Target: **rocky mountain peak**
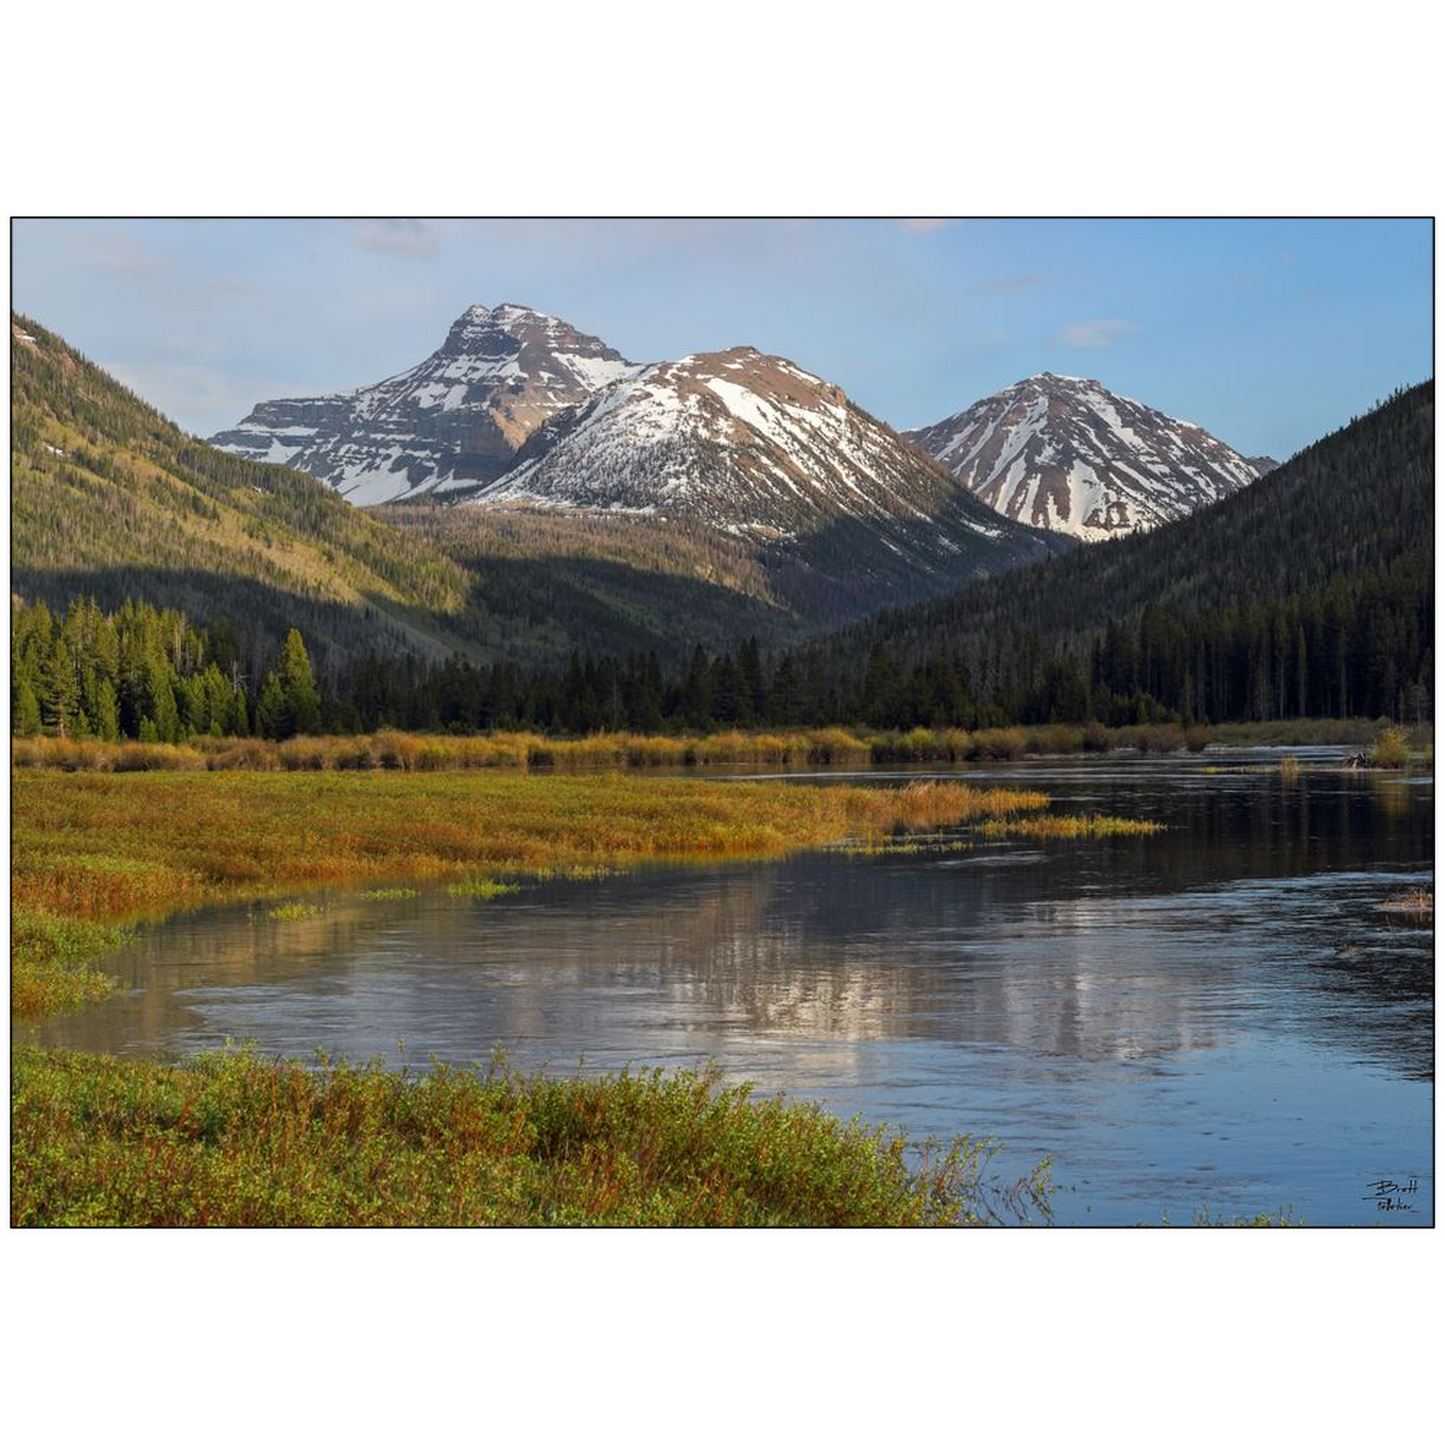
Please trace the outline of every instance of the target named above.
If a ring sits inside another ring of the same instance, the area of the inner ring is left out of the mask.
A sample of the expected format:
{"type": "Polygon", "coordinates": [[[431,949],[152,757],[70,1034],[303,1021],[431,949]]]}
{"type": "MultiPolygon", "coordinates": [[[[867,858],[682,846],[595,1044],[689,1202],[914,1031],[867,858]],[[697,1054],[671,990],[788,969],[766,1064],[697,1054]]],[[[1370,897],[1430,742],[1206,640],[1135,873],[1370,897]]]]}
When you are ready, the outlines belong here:
{"type": "Polygon", "coordinates": [[[418,366],[386,380],[345,393],[261,403],[233,429],[212,438],[213,444],[257,460],[281,463],[307,471],[363,505],[484,484],[504,473],[527,438],[554,414],[587,399],[600,388],[641,369],[598,339],[553,316],[507,301],[495,307],[471,305],[453,322],[441,347],[418,366]]]}
{"type": "Polygon", "coordinates": [[[1262,473],[1260,462],[1245,458],[1194,423],[1178,419],[1110,391],[1098,380],[1044,372],[1020,381],[939,422],[905,434],[997,512],[1031,525],[1092,541],[1160,525],[1243,487],[1262,473]]]}

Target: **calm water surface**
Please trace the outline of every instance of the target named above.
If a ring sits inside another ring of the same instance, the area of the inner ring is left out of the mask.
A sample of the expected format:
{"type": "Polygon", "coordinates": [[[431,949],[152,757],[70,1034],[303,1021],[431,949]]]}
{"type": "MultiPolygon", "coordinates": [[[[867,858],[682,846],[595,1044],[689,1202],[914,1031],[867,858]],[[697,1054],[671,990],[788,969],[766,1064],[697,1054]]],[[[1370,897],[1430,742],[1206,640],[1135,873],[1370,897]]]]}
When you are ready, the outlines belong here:
{"type": "MultiPolygon", "coordinates": [[[[1280,779],[1277,752],[1029,763],[953,770],[953,775],[1041,787],[1062,811],[1095,810],[1160,820],[1170,831],[1154,838],[1044,844],[988,843],[960,852],[882,856],[811,854],[780,863],[649,870],[600,881],[552,882],[486,902],[433,894],[387,903],[333,893],[321,917],[282,923],[257,906],[207,911],[148,928],[113,964],[129,991],[29,1034],[40,1043],[171,1058],[249,1038],[269,1054],[308,1057],[318,1048],[346,1057],[473,1062],[502,1045],[513,1063],[556,1070],[719,1061],[730,1076],[920,1132],[992,1134],[1006,1144],[999,1167],[1015,1175],[1046,1154],[1054,1159],[1056,1220],[1063,1223],[1188,1222],[1201,1208],[1231,1214],[1289,1206],[1309,1224],[1432,1224],[1433,941],[1431,932],[1374,909],[1386,896],[1433,881],[1432,780],[1341,773],[1336,749],[1295,749],[1304,766],[1297,784],[1280,779]],[[1418,1181],[1405,1210],[1381,1211],[1372,1196],[1377,1180],[1418,1181]]],[[[917,773],[867,774],[876,785],[896,785],[917,773]]]]}

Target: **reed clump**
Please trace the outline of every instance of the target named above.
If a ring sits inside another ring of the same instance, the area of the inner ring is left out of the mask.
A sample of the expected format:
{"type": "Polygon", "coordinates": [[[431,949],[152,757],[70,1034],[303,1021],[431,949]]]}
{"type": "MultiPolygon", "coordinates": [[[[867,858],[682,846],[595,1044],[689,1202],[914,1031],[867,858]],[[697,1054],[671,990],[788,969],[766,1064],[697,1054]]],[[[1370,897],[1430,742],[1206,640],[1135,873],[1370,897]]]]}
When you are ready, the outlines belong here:
{"type": "Polygon", "coordinates": [[[1433,914],[1433,893],[1432,889],[1416,888],[1403,891],[1387,899],[1378,906],[1378,911],[1422,915],[1433,914]]]}
{"type": "Polygon", "coordinates": [[[1048,1163],[1009,1185],[993,1177],[991,1143],[962,1136],[945,1144],[838,1120],[814,1105],[752,1097],[748,1086],[725,1086],[716,1068],[700,1072],[627,1071],[603,1078],[523,1076],[503,1067],[437,1068],[423,1078],[336,1063],[314,1070],[266,1061],[247,1051],[214,1054],[180,1066],[22,1048],[13,1057],[11,1219],[16,1226],[88,1225],[249,1227],[406,1225],[939,1226],[1048,1218],[1048,1163]]]}
{"type": "Polygon", "coordinates": [[[1409,761],[1408,735],[1404,729],[1388,726],[1379,732],[1369,753],[1369,765],[1375,768],[1396,770],[1405,768],[1409,761]]]}

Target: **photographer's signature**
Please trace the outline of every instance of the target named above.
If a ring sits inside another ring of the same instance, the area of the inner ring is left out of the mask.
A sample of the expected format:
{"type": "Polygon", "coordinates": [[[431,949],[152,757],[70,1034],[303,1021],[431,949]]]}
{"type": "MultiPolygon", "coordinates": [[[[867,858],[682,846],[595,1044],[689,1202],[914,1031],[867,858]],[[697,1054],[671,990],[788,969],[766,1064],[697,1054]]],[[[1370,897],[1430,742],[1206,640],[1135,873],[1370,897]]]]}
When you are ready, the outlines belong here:
{"type": "Polygon", "coordinates": [[[1412,1176],[1403,1184],[1390,1179],[1379,1179],[1372,1181],[1366,1186],[1368,1191],[1362,1198],[1367,1202],[1373,1201],[1378,1211],[1389,1212],[1413,1210],[1413,1202],[1409,1197],[1418,1193],[1418,1178],[1412,1176]]]}

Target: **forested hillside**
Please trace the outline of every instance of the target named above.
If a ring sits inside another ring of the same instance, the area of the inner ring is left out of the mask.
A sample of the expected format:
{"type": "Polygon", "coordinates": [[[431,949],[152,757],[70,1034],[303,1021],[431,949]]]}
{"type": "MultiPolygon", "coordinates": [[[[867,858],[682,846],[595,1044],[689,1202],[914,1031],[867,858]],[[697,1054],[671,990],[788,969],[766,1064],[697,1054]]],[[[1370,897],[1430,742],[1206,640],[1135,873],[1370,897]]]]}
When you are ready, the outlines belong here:
{"type": "Polygon", "coordinates": [[[671,662],[684,662],[695,644],[727,649],[752,633],[776,646],[799,639],[800,619],[776,597],[771,578],[744,540],[704,527],[671,520],[593,513],[582,527],[573,516],[536,508],[485,508],[425,504],[389,504],[376,515],[427,541],[469,570],[476,604],[527,640],[527,655],[537,663],[565,661],[573,647],[596,656],[654,650],[671,662]]]}
{"type": "Polygon", "coordinates": [[[811,649],[799,659],[820,667],[849,707],[879,723],[1001,717],[1029,721],[1096,716],[1106,721],[1147,720],[1158,711],[1218,721],[1312,715],[1428,716],[1433,679],[1434,382],[1408,389],[1310,447],[1245,490],[1164,528],[1083,549],[979,584],[941,600],[884,613],[811,649]]]}
{"type": "Polygon", "coordinates": [[[300,473],[231,456],[187,435],[51,333],[26,318],[12,316],[12,588],[28,601],[43,600],[60,609],[79,594],[113,607],[129,596],[184,609],[196,618],[225,618],[244,636],[265,637],[274,646],[290,626],[302,627],[320,652],[345,657],[360,648],[444,653],[461,644],[469,629],[452,625],[466,606],[469,582],[463,569],[428,546],[351,507],[323,485],[300,473]]]}

